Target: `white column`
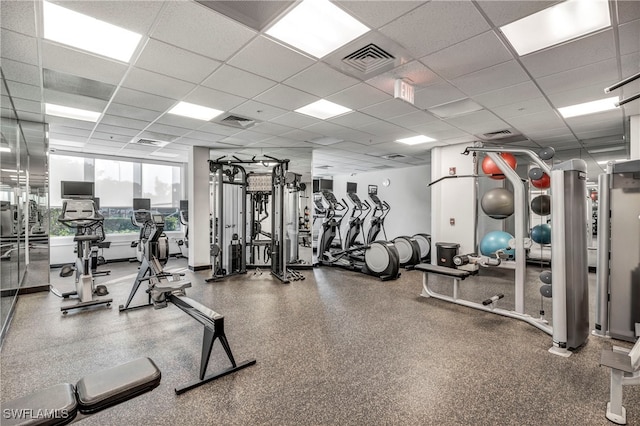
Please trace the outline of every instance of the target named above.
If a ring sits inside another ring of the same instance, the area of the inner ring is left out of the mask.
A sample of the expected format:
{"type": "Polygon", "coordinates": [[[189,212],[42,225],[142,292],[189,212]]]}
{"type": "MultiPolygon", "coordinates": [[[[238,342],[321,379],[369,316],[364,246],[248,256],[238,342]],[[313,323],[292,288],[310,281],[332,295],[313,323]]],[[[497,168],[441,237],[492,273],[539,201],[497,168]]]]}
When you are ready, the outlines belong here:
{"type": "MultiPolygon", "coordinates": [[[[475,244],[476,222],[475,212],[476,208],[476,198],[475,179],[469,177],[445,179],[431,186],[431,224],[432,264],[437,264],[437,258],[436,243],[442,242],[460,244],[459,253],[470,253],[476,250],[475,244]]],[[[472,144],[458,145],[434,148],[431,152],[431,183],[445,176],[458,175],[469,175],[473,173],[473,154],[462,155],[463,150],[472,144]]]]}
{"type": "Polygon", "coordinates": [[[210,250],[210,212],[209,189],[209,149],[205,147],[198,147],[194,146],[189,153],[189,159],[187,176],[188,178],[188,191],[189,213],[188,217],[189,235],[188,264],[191,270],[209,269],[211,267],[210,250]]]}
{"type": "MultiPolygon", "coordinates": [[[[630,116],[630,159],[634,160],[636,159],[640,159],[640,115],[630,116]]],[[[640,101],[635,101],[640,103],[640,101]]]]}

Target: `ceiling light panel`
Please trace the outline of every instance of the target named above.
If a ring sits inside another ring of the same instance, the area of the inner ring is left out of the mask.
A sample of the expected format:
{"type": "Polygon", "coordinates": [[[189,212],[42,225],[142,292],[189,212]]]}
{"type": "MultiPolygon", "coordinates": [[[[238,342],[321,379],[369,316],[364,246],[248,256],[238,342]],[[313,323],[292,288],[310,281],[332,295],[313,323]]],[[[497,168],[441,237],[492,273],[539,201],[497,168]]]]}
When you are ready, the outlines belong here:
{"type": "Polygon", "coordinates": [[[316,118],[323,119],[327,119],[353,111],[348,108],[323,99],[312,103],[294,111],[296,112],[308,115],[316,118]]]}
{"type": "Polygon", "coordinates": [[[43,4],[44,18],[44,38],[124,62],[129,62],[142,36],[136,33],[111,24],[62,7],[44,0],[43,4]]]}
{"type": "Polygon", "coordinates": [[[369,31],[369,28],[327,0],[306,0],[301,2],[269,29],[266,34],[297,48],[317,58],[321,58],[365,33],[369,31]]]}
{"type": "Polygon", "coordinates": [[[616,102],[618,102],[618,96],[605,99],[583,103],[560,108],[558,110],[564,118],[568,118],[601,112],[616,109],[616,102]]]}
{"type": "Polygon", "coordinates": [[[399,139],[395,141],[401,143],[408,145],[415,145],[430,142],[435,142],[436,140],[427,136],[423,135],[419,135],[412,137],[399,139]]]}
{"type": "Polygon", "coordinates": [[[97,122],[102,112],[97,112],[64,106],[59,105],[55,104],[45,103],[45,114],[49,115],[78,120],[85,121],[93,122],[97,122]]]}
{"type": "Polygon", "coordinates": [[[196,119],[205,121],[209,121],[224,112],[219,110],[198,105],[185,102],[180,102],[169,111],[168,112],[169,114],[173,114],[196,119]]]}
{"type": "Polygon", "coordinates": [[[609,2],[600,0],[568,0],[504,26],[500,28],[508,40],[520,56],[524,55],[577,38],[610,26],[609,2]]]}

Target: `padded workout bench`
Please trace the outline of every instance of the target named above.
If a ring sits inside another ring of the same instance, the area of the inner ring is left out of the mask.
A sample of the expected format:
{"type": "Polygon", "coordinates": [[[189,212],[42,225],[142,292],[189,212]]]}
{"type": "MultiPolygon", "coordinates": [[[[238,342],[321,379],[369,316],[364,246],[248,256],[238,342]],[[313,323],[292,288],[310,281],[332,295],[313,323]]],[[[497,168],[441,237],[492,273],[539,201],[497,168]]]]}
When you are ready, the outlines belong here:
{"type": "Polygon", "coordinates": [[[423,272],[423,290],[421,295],[424,297],[430,297],[439,298],[450,301],[454,301],[458,299],[458,292],[459,282],[471,275],[471,272],[464,270],[457,269],[425,263],[422,263],[415,265],[414,269],[423,272]],[[453,278],[453,298],[433,292],[428,286],[428,274],[433,274],[453,278]]]}
{"type": "Polygon", "coordinates": [[[623,390],[623,386],[640,385],[640,323],[635,323],[636,333],[639,337],[631,350],[615,346],[610,350],[603,350],[601,354],[600,366],[611,367],[610,386],[610,400],[607,404],[606,418],[611,421],[618,424],[626,424],[626,409],[622,406],[623,390]]]}
{"type": "Polygon", "coordinates": [[[25,425],[64,425],[72,422],[79,412],[83,414],[91,414],[120,403],[153,389],[160,384],[161,372],[150,358],[141,358],[112,368],[88,375],[79,380],[75,386],[68,383],[58,384],[2,404],[2,424],[8,426],[25,425]]]}

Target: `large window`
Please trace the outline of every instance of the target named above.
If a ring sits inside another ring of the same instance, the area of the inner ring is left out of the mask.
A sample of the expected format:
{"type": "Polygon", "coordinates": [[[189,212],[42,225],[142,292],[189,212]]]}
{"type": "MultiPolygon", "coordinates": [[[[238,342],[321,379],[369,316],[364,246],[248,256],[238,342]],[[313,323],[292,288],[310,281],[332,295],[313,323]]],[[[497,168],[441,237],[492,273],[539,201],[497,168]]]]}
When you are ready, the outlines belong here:
{"type": "Polygon", "coordinates": [[[181,230],[178,215],[179,201],[182,197],[181,167],[177,166],[99,158],[95,159],[57,155],[52,155],[50,164],[51,188],[51,209],[50,214],[51,236],[73,235],[74,231],[63,226],[57,220],[61,211],[62,201],[60,195],[60,180],[95,181],[95,195],[99,200],[101,214],[105,217],[104,228],[106,234],[123,233],[136,233],[140,230],[131,222],[133,198],[150,198],[152,210],[165,215],[165,231],[181,230]]]}

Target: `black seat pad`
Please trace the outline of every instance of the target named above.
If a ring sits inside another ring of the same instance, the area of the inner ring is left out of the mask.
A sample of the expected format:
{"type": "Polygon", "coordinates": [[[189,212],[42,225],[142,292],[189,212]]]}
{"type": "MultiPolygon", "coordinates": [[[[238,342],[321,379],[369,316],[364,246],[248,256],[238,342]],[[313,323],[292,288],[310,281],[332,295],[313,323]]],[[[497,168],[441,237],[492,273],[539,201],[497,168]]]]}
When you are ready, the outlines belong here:
{"type": "Polygon", "coordinates": [[[18,425],[23,426],[43,426],[64,425],[69,423],[76,417],[78,409],[73,385],[66,383],[62,383],[37,391],[33,393],[2,404],[2,426],[14,426],[18,425]]]}
{"type": "Polygon", "coordinates": [[[151,390],[160,384],[161,372],[152,360],[148,358],[140,358],[133,361],[83,377],[76,385],[77,398],[80,412],[86,414],[95,412],[114,405],[151,390]]]}
{"type": "Polygon", "coordinates": [[[420,263],[422,264],[415,265],[414,269],[429,273],[431,273],[448,276],[455,278],[464,279],[470,275],[471,273],[468,271],[457,269],[450,268],[442,266],[425,263],[420,263]]]}

